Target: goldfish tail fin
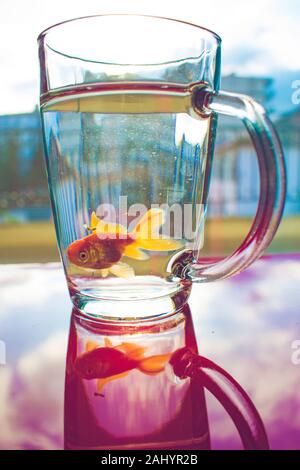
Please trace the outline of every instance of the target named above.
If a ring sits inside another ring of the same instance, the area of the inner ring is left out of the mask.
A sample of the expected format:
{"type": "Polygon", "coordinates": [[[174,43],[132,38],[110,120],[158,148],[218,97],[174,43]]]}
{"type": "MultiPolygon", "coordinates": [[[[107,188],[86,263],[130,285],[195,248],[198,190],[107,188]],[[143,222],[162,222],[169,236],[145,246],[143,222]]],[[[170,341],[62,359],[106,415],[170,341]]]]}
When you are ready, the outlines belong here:
{"type": "Polygon", "coordinates": [[[145,374],[152,375],[154,375],[163,371],[172,354],[168,353],[169,354],[166,354],[151,356],[142,360],[138,365],[138,369],[145,374]]]}
{"type": "Polygon", "coordinates": [[[177,250],[182,248],[182,242],[172,239],[165,238],[163,239],[143,239],[139,240],[139,244],[140,248],[145,250],[152,251],[172,251],[177,250]]]}
{"type": "Polygon", "coordinates": [[[141,261],[149,259],[149,255],[148,255],[142,251],[141,250],[138,245],[138,244],[134,242],[133,244],[127,245],[124,251],[123,256],[124,256],[137,260],[141,260],[141,261]]]}
{"type": "Polygon", "coordinates": [[[132,235],[136,238],[140,240],[141,239],[147,239],[151,238],[155,235],[158,236],[160,227],[164,224],[165,220],[164,210],[157,208],[152,208],[146,212],[135,226],[132,231],[132,235]]]}
{"type": "Polygon", "coordinates": [[[146,349],[146,348],[137,344],[133,343],[122,343],[115,347],[115,348],[124,353],[129,358],[133,360],[140,361],[144,360],[144,356],[146,349]]]}
{"type": "MultiPolygon", "coordinates": [[[[154,208],[147,211],[133,229],[132,231],[132,235],[136,240],[134,247],[138,247],[144,250],[155,251],[173,251],[182,248],[182,243],[176,240],[173,240],[169,238],[162,238],[159,232],[161,227],[165,222],[165,214],[163,210],[159,208],[154,208]]],[[[129,250],[132,245],[129,245],[128,248],[129,250]]]]}
{"type": "Polygon", "coordinates": [[[109,272],[115,276],[117,277],[124,278],[129,278],[134,276],[136,274],[135,273],[132,267],[127,264],[123,262],[118,262],[109,268],[109,272]]]}

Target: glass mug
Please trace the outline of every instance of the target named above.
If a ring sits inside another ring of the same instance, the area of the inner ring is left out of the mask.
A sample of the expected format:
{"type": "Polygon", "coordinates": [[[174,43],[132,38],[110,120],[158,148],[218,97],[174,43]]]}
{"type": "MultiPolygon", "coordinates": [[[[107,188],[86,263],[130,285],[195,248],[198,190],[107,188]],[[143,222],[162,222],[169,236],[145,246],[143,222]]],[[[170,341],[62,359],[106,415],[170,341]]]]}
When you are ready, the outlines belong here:
{"type": "Polygon", "coordinates": [[[204,28],[179,21],[156,17],[131,15],[102,15],[71,20],[54,26],[41,33],[38,39],[41,79],[41,110],[48,179],[58,243],[73,303],[84,314],[95,317],[126,318],[145,318],[169,314],[181,308],[189,298],[192,282],[207,282],[228,277],[248,267],[270,243],[280,222],[285,199],[285,170],[281,146],[275,131],[263,108],[247,96],[219,91],[220,73],[221,41],[218,35],[204,28]],[[217,261],[200,259],[218,113],[233,116],[242,120],[248,130],[257,154],[260,173],[260,193],[257,213],[248,235],[232,255],[217,261]]]}

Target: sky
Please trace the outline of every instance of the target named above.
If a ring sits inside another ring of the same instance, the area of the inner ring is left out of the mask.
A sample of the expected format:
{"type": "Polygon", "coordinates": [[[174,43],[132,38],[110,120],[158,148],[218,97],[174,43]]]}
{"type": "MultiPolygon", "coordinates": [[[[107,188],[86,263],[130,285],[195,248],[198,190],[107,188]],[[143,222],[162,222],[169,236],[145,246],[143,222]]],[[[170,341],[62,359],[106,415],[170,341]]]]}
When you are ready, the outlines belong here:
{"type": "Polygon", "coordinates": [[[252,0],[248,2],[237,0],[215,0],[211,2],[200,0],[112,0],[108,1],[96,0],[0,0],[0,89],[1,97],[0,114],[31,111],[38,102],[39,86],[39,74],[36,38],[43,29],[58,22],[81,16],[108,13],[137,13],[171,17],[199,24],[213,30],[222,37],[222,74],[235,73],[241,75],[270,76],[276,78],[280,87],[280,83],[289,90],[292,81],[300,78],[300,55],[297,49],[300,38],[299,26],[300,16],[300,0],[252,0]]]}

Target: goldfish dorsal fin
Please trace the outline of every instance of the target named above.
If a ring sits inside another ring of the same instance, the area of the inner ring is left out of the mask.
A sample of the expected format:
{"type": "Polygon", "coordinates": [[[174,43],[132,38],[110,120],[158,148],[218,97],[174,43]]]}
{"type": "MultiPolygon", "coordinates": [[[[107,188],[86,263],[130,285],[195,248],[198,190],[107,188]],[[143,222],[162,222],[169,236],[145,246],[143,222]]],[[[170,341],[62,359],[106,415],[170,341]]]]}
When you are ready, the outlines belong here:
{"type": "Polygon", "coordinates": [[[96,230],[99,220],[94,210],[91,215],[90,225],[89,229],[93,231],[96,230]]]}
{"type": "Polygon", "coordinates": [[[146,239],[159,238],[159,231],[160,227],[164,224],[165,220],[165,215],[163,210],[159,208],[152,208],[146,212],[135,226],[132,231],[132,235],[139,239],[146,239]]]}
{"type": "Polygon", "coordinates": [[[150,375],[159,373],[163,371],[172,354],[168,353],[169,354],[156,355],[146,358],[139,363],[138,368],[140,371],[146,374],[150,374],[150,375]]]}
{"type": "Polygon", "coordinates": [[[110,339],[106,337],[104,339],[104,343],[105,347],[113,347],[113,345],[110,339]]]}
{"type": "Polygon", "coordinates": [[[121,234],[123,235],[127,235],[127,230],[125,226],[111,222],[97,219],[98,221],[96,228],[96,232],[99,237],[104,237],[102,236],[106,234],[117,235],[121,234]]]}

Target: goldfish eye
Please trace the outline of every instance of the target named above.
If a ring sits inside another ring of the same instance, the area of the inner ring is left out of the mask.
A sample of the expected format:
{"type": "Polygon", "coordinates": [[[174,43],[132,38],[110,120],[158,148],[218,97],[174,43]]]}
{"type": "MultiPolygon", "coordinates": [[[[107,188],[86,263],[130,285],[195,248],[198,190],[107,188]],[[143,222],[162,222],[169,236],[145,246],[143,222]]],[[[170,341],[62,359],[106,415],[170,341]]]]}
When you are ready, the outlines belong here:
{"type": "Polygon", "coordinates": [[[86,261],[88,258],[88,253],[86,251],[82,251],[79,253],[79,257],[81,261],[86,261]]]}

